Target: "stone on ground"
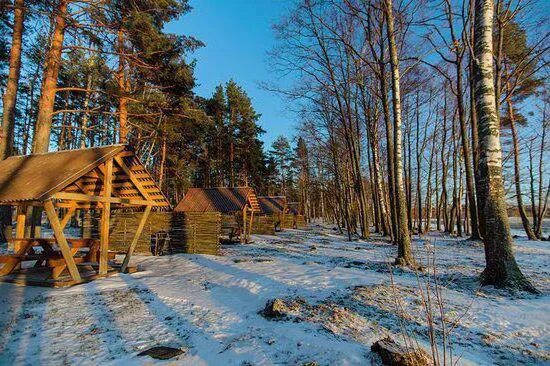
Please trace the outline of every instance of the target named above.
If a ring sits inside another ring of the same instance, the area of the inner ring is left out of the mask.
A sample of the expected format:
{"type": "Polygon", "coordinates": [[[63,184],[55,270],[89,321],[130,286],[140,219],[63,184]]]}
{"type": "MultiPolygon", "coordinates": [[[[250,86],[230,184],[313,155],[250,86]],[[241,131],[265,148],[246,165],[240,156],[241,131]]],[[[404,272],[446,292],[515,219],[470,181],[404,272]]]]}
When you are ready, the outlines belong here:
{"type": "Polygon", "coordinates": [[[371,351],[378,354],[381,358],[383,364],[389,366],[424,366],[433,365],[431,358],[425,350],[421,348],[417,348],[405,347],[396,343],[391,337],[386,337],[375,342],[371,347],[371,351]]]}

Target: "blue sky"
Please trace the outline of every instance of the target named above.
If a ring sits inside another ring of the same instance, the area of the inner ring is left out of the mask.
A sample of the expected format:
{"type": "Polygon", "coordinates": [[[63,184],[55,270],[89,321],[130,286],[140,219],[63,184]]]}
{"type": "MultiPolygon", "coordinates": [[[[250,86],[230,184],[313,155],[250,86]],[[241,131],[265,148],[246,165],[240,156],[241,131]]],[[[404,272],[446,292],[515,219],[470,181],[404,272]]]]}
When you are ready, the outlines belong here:
{"type": "Polygon", "coordinates": [[[269,72],[266,52],[272,48],[275,41],[272,26],[287,11],[290,1],[286,0],[189,0],[193,10],[179,20],[168,25],[167,30],[177,34],[192,35],[207,45],[194,53],[197,63],[195,74],[198,85],[194,90],[198,95],[207,97],[211,96],[216,86],[232,78],[245,89],[251,98],[256,111],[261,114],[260,124],[266,132],[262,137],[268,147],[278,135],[292,136],[295,124],[293,115],[286,111],[285,105],[281,98],[260,88],[259,82],[275,82],[277,76],[269,72]]]}

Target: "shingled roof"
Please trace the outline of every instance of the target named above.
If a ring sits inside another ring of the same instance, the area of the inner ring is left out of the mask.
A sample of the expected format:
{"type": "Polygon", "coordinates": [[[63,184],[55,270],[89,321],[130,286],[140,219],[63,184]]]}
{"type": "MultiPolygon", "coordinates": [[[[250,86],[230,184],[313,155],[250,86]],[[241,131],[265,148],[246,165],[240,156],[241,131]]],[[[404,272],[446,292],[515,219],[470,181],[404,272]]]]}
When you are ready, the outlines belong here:
{"type": "Polygon", "coordinates": [[[210,212],[233,213],[242,211],[248,204],[255,212],[259,211],[259,207],[254,190],[250,187],[239,187],[233,188],[220,187],[216,188],[190,188],[185,195],[182,201],[179,202],[175,209],[178,212],[210,212]]]}
{"type": "Polygon", "coordinates": [[[116,164],[113,170],[113,194],[121,199],[148,199],[154,202],[156,206],[169,207],[169,202],[156,185],[153,179],[134,154],[131,148],[125,145],[110,145],[106,146],[84,149],[70,150],[10,157],[0,162],[0,204],[11,204],[28,201],[44,201],[51,198],[55,198],[55,194],[61,192],[79,194],[100,194],[103,187],[101,165],[111,158],[119,159],[125,167],[116,164]],[[128,169],[132,176],[130,178],[124,169],[128,169]],[[147,197],[143,197],[142,191],[146,191],[147,197]],[[136,180],[141,189],[136,188],[136,180]]]}
{"type": "Polygon", "coordinates": [[[286,198],[282,196],[258,196],[258,200],[260,207],[262,213],[270,215],[275,214],[284,213],[286,206],[286,198]]]}

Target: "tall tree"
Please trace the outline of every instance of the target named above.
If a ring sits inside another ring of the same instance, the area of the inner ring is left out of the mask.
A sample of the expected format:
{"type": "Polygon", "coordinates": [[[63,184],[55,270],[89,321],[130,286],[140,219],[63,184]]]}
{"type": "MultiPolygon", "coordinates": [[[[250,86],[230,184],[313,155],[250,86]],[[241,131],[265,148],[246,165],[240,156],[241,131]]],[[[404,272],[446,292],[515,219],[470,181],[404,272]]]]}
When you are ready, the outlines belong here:
{"type": "Polygon", "coordinates": [[[384,0],[384,11],[386,19],[386,28],[390,54],[390,65],[392,78],[392,95],[393,117],[394,141],[394,152],[395,182],[397,193],[396,197],[398,254],[396,260],[396,264],[401,265],[413,265],[415,261],[412,254],[411,244],[406,207],[406,202],[403,179],[402,148],[402,138],[401,125],[402,123],[401,108],[400,76],[398,55],[395,32],[392,0],[384,0]]]}
{"type": "Polygon", "coordinates": [[[58,76],[61,63],[61,59],[67,21],[69,0],[59,0],[52,15],[53,23],[53,31],[45,62],[40,97],[38,104],[38,113],[35,128],[33,142],[33,153],[43,153],[48,151],[50,143],[50,138],[54,108],[58,76]]]}
{"type": "Polygon", "coordinates": [[[0,161],[13,154],[13,144],[15,121],[15,115],[17,95],[21,66],[22,40],[23,36],[25,12],[25,7],[24,0],[15,0],[14,4],[12,37],[9,60],[9,74],[3,101],[2,125],[0,131],[0,161]]]}
{"type": "Polygon", "coordinates": [[[493,34],[494,0],[475,0],[475,18],[474,35],[475,97],[478,127],[479,147],[480,151],[479,162],[481,195],[484,199],[481,205],[483,211],[485,234],[484,240],[486,267],[482,274],[482,283],[486,285],[492,285],[531,291],[536,291],[520,270],[513,253],[513,240],[511,236],[506,206],[502,173],[502,162],[498,113],[496,106],[495,95],[493,63],[493,34]]]}

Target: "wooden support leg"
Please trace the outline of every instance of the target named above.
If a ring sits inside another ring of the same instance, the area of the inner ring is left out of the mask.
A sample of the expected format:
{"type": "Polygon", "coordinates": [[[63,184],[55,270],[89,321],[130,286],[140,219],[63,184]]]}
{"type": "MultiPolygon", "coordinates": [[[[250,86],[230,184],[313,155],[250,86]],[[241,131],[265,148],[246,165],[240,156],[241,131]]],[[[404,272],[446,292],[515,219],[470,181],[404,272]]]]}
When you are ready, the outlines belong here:
{"type": "Polygon", "coordinates": [[[26,215],[27,207],[25,206],[18,206],[17,209],[17,218],[16,229],[15,238],[23,238],[25,237],[26,215]]]}
{"type": "Polygon", "coordinates": [[[57,266],[52,268],[52,273],[51,278],[55,280],[57,280],[60,276],[62,273],[67,267],[66,265],[60,265],[62,266],[57,266]]]}
{"type": "Polygon", "coordinates": [[[125,272],[127,268],[132,254],[138,241],[152,208],[152,206],[147,206],[140,221],[136,231],[133,239],[129,247],[121,268],[121,272],[125,272]]]}
{"type": "Polygon", "coordinates": [[[243,226],[240,239],[241,243],[246,243],[247,224],[247,212],[246,207],[243,211],[243,226]]]}
{"type": "Polygon", "coordinates": [[[250,216],[249,229],[247,239],[247,244],[250,240],[250,236],[251,236],[253,221],[254,213],[252,210],[250,216]]]}
{"type": "Polygon", "coordinates": [[[75,281],[80,282],[82,280],[77,268],[70,248],[63,232],[59,219],[57,215],[52,201],[45,201],[44,208],[51,225],[54,232],[54,235],[67,265],[67,267],[71,276],[75,281]]]}
{"type": "MultiPolygon", "coordinates": [[[[108,268],[108,256],[110,220],[110,202],[106,201],[103,206],[100,227],[100,244],[99,267],[98,273],[101,275],[107,274],[108,268]]],[[[111,159],[106,162],[104,178],[104,194],[105,198],[110,198],[112,191],[112,182],[113,160],[111,159]]]]}

